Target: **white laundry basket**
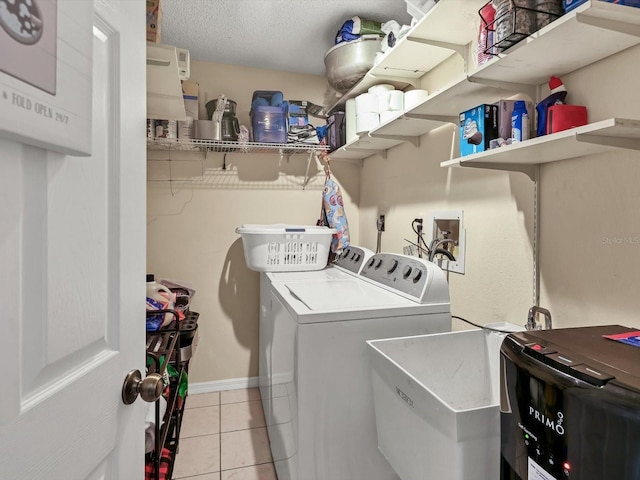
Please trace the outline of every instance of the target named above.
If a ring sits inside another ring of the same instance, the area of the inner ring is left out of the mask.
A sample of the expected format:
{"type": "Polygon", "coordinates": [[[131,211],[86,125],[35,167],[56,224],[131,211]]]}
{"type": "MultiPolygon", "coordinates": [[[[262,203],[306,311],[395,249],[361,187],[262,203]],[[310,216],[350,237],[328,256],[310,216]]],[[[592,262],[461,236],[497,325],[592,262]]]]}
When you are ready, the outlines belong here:
{"type": "Polygon", "coordinates": [[[236,229],[236,233],[240,234],[242,238],[245,260],[247,265],[251,270],[264,272],[299,271],[319,270],[327,266],[332,235],[337,231],[331,228],[316,226],[275,224],[273,225],[243,225],[236,229]]]}

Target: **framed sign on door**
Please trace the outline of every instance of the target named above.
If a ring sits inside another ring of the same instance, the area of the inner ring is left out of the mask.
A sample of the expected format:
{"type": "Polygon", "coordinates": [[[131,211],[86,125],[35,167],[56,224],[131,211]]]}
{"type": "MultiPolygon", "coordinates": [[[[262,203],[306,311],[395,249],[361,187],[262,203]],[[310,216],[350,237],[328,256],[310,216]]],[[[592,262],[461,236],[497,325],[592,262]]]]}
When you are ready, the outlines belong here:
{"type": "Polygon", "coordinates": [[[0,136],[66,154],[86,156],[91,154],[92,138],[92,107],[93,1],[43,0],[0,0],[0,136]]]}

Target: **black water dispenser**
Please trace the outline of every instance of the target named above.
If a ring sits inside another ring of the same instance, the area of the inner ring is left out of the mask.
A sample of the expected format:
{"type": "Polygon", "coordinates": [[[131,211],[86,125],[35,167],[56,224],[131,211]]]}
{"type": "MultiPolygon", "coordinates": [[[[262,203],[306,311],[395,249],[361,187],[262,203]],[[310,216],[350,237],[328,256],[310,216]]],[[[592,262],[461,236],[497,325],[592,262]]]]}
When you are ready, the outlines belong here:
{"type": "Polygon", "coordinates": [[[640,334],[637,330],[617,325],[533,331],[514,333],[505,338],[501,348],[501,480],[640,480],[640,334]]]}

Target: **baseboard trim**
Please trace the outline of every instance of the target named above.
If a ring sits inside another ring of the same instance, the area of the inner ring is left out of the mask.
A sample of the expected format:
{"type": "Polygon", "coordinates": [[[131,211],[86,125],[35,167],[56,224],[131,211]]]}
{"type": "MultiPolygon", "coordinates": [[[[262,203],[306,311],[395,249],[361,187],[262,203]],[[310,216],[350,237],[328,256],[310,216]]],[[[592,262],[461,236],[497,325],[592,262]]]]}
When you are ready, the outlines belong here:
{"type": "Polygon", "coordinates": [[[196,394],[216,392],[228,390],[251,388],[257,387],[259,386],[258,377],[246,377],[242,378],[229,379],[217,381],[189,383],[189,394],[196,394]]]}

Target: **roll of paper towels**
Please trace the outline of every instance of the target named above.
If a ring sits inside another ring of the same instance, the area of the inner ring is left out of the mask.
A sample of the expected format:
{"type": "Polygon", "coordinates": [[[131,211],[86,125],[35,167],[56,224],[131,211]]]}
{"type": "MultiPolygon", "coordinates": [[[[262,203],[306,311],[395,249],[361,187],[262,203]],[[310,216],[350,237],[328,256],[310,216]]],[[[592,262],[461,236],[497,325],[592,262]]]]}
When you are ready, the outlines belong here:
{"type": "Polygon", "coordinates": [[[411,91],[404,92],[404,110],[406,111],[411,109],[415,107],[423,102],[428,98],[428,94],[427,90],[420,89],[410,90],[411,91]]]}
{"type": "Polygon", "coordinates": [[[371,87],[368,89],[368,93],[379,95],[384,92],[394,90],[394,86],[390,84],[378,84],[380,85],[375,85],[371,87]]]}
{"type": "Polygon", "coordinates": [[[363,113],[356,116],[356,133],[358,134],[368,132],[373,129],[379,126],[380,122],[380,118],[378,113],[363,113]]]}
{"type": "Polygon", "coordinates": [[[360,115],[366,113],[378,113],[378,96],[374,94],[365,93],[360,95],[355,98],[356,111],[356,115],[360,115]]]}
{"type": "Polygon", "coordinates": [[[384,124],[397,117],[402,114],[402,111],[384,111],[380,113],[380,124],[384,124]]]}
{"type": "Polygon", "coordinates": [[[404,95],[402,91],[396,90],[390,90],[378,94],[379,104],[379,112],[381,113],[387,111],[403,111],[404,107],[404,95]]]}
{"type": "Polygon", "coordinates": [[[354,141],[358,138],[356,131],[356,108],[355,99],[350,99],[346,101],[345,110],[346,134],[346,143],[348,144],[354,141]]]}

